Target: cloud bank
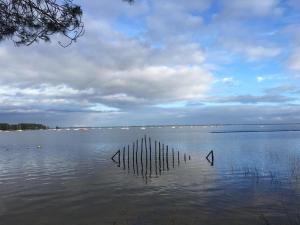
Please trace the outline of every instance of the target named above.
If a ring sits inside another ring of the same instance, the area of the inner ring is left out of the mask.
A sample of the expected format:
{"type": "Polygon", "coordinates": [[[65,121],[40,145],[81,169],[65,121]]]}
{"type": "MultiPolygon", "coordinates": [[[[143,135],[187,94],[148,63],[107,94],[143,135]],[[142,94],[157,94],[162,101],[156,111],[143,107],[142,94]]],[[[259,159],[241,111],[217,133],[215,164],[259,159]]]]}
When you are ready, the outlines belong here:
{"type": "Polygon", "coordinates": [[[155,1],[141,0],[132,5],[106,0],[102,1],[78,1],[82,6],[85,13],[86,34],[76,43],[65,49],[60,47],[54,40],[50,45],[42,43],[28,47],[16,48],[8,41],[0,43],[0,120],[17,121],[44,121],[49,124],[70,125],[78,124],[85,125],[104,125],[131,124],[213,122],[222,119],[230,121],[235,117],[237,122],[245,121],[244,116],[253,113],[249,117],[255,122],[262,118],[273,120],[280,117],[285,121],[294,120],[293,112],[298,110],[299,99],[296,91],[285,91],[284,87],[293,86],[295,90],[299,88],[300,56],[299,30],[294,28],[300,25],[297,15],[298,3],[293,0],[284,3],[278,0],[252,1],[232,0],[234,1],[192,0],[184,3],[178,0],[155,1]],[[286,107],[286,110],[274,108],[274,115],[264,111],[263,105],[286,107]],[[221,109],[234,115],[224,118],[221,109]],[[207,119],[197,120],[197,115],[207,119]],[[282,116],[283,110],[288,116],[282,116]]]}

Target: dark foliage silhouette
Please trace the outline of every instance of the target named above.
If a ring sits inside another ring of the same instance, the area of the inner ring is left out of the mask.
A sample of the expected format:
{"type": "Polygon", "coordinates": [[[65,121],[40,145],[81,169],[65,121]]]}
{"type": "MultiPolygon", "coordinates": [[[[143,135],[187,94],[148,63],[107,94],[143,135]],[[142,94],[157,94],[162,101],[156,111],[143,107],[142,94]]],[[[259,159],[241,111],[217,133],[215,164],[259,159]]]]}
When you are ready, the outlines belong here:
{"type": "Polygon", "coordinates": [[[40,40],[46,41],[50,41],[52,35],[57,34],[61,34],[67,38],[68,42],[66,43],[58,42],[63,46],[68,46],[79,37],[83,34],[84,29],[84,25],[82,21],[82,10],[80,6],[73,4],[73,0],[65,0],[61,3],[59,3],[55,0],[0,0],[0,41],[9,38],[17,45],[29,45],[40,40]]]}
{"type": "MultiPolygon", "coordinates": [[[[0,0],[0,41],[7,39],[11,39],[17,46],[24,45],[30,45],[41,40],[46,42],[50,41],[52,36],[56,34],[60,34],[67,38],[65,42],[58,41],[61,46],[66,47],[83,35],[84,31],[84,24],[82,21],[83,12],[80,6],[73,3],[73,0],[64,0],[60,1],[54,0],[0,0]]],[[[133,0],[123,0],[129,3],[133,3],[133,0]]]]}

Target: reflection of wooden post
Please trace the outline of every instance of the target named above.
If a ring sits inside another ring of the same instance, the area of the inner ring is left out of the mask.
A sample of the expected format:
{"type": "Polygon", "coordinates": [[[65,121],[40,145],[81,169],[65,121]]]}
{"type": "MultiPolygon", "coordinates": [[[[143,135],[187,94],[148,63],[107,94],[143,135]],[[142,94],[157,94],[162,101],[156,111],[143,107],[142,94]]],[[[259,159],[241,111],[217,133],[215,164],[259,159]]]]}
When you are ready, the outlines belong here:
{"type": "Polygon", "coordinates": [[[186,153],[184,153],[184,160],[186,164],[186,153]]]}
{"type": "Polygon", "coordinates": [[[179,150],[178,153],[178,167],[180,164],[180,159],[179,150]]]}

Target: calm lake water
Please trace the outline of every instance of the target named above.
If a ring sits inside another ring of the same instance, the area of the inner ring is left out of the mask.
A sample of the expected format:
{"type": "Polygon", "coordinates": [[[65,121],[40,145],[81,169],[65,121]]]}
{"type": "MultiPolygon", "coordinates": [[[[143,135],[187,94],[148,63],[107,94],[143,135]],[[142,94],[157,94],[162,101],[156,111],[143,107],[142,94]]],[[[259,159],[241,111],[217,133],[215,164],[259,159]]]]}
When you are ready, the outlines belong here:
{"type": "Polygon", "coordinates": [[[154,127],[122,129],[118,128],[108,129],[27,131],[21,132],[0,132],[0,225],[141,225],[146,224],[152,225],[239,224],[300,224],[300,131],[300,125],[249,125],[239,126],[197,127],[154,127]],[[141,162],[141,138],[147,135],[147,155],[143,144],[143,157],[141,162]],[[214,150],[214,166],[210,164],[205,157],[210,150],[214,150]],[[159,151],[157,142],[157,157],[155,157],[155,140],[161,141],[161,158],[159,163],[159,151]],[[137,156],[132,150],[132,143],[139,139],[139,150],[137,156]],[[125,150],[125,165],[123,165],[123,146],[130,144],[128,169],[127,146],[125,150]],[[120,165],[118,165],[118,155],[114,158],[116,162],[111,161],[111,156],[121,148],[120,165]],[[151,162],[150,157],[149,140],[151,136],[151,162]],[[164,144],[164,159],[162,155],[162,144],[164,144]],[[174,168],[172,150],[174,147],[174,168]],[[178,164],[178,150],[180,159],[178,164]],[[168,157],[166,150],[168,144],[168,157]]]}

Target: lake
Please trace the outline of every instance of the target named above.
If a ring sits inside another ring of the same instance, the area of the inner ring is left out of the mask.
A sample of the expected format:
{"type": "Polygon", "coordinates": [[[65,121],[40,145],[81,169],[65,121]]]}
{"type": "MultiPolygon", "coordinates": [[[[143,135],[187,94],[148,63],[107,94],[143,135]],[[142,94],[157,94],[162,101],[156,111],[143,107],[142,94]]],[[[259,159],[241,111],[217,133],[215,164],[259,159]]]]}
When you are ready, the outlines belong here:
{"type": "Polygon", "coordinates": [[[73,129],[13,132],[0,132],[0,225],[144,225],[165,225],[226,224],[230,225],[241,224],[300,224],[300,124],[287,125],[241,125],[207,126],[143,127],[73,129]],[[214,154],[213,166],[205,157],[212,149],[214,154]],[[143,152],[141,148],[143,135],[146,135],[146,146],[143,138],[143,152]],[[151,138],[151,157],[150,152],[149,137],[151,138]],[[110,158],[120,150],[113,160],[110,158]],[[139,148],[137,153],[136,143],[137,139],[139,148]],[[123,149],[125,145],[125,150],[123,163],[123,149]],[[159,141],[162,147],[159,152],[159,141]]]}

